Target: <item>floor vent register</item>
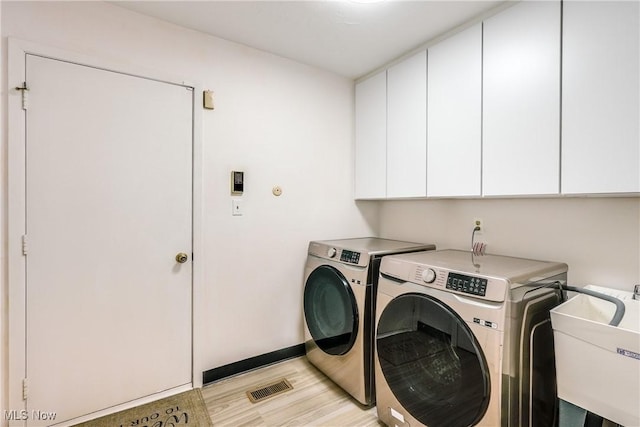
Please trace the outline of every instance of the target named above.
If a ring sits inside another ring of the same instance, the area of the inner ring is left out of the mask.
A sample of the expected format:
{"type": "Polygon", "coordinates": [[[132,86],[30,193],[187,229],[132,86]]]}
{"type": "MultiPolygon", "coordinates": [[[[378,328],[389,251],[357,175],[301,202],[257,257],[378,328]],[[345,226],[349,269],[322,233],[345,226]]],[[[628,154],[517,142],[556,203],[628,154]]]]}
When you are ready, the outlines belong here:
{"type": "Polygon", "coordinates": [[[293,389],[293,386],[284,378],[280,380],[266,385],[264,385],[247,391],[247,395],[249,399],[252,403],[256,403],[293,389]]]}

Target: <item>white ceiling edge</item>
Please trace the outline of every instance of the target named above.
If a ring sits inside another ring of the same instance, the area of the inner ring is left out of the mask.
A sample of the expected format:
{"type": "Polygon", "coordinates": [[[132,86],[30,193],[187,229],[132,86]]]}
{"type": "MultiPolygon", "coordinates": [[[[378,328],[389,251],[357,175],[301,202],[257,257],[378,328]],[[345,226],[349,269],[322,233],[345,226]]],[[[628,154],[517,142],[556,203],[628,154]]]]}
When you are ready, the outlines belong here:
{"type": "Polygon", "coordinates": [[[292,0],[288,1],[252,0],[164,1],[116,1],[110,3],[148,16],[297,61],[353,79],[358,79],[434,42],[453,32],[492,14],[515,0],[427,0],[415,1],[389,0],[372,3],[363,3],[347,0],[292,0]]]}

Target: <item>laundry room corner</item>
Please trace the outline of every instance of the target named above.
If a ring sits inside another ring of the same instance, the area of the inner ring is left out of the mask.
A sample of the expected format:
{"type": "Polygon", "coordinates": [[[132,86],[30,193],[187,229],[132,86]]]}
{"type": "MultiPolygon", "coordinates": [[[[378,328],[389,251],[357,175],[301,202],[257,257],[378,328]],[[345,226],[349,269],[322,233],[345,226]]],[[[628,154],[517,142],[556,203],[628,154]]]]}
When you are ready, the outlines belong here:
{"type": "MultiPolygon", "coordinates": [[[[200,209],[202,218],[202,251],[194,254],[194,261],[202,270],[201,287],[194,290],[196,313],[201,313],[194,326],[197,353],[194,357],[196,373],[265,353],[300,344],[303,340],[302,311],[302,282],[307,246],[310,240],[377,235],[379,208],[377,202],[354,202],[352,183],[354,116],[353,83],[351,79],[254,49],[183,28],[103,2],[71,3],[62,2],[38,3],[2,2],[2,48],[10,37],[149,70],[162,70],[165,74],[185,76],[215,94],[215,110],[200,110],[202,147],[201,157],[202,173],[200,209]],[[231,194],[231,171],[244,171],[243,195],[231,194]],[[243,215],[233,215],[232,202],[240,200],[243,215]]],[[[2,189],[4,234],[6,226],[7,181],[3,174],[2,189]]],[[[7,291],[5,248],[7,239],[3,234],[3,297],[7,291]]],[[[2,159],[6,163],[7,136],[4,132],[2,142],[2,159]]],[[[3,86],[6,82],[6,65],[3,61],[3,86]]]]}
{"type": "MultiPolygon", "coordinates": [[[[519,425],[563,427],[561,400],[592,410],[568,398],[577,390],[623,402],[600,385],[606,383],[634,401],[639,389],[628,372],[637,372],[640,281],[640,163],[638,89],[640,0],[601,2],[553,0],[412,1],[44,1],[0,0],[0,427],[72,426],[136,407],[158,423],[178,407],[147,410],[147,404],[194,391],[210,424],[247,425],[519,425]],[[574,312],[605,323],[586,332],[605,331],[615,345],[594,386],[582,387],[582,377],[560,367],[563,361],[592,372],[595,358],[574,340],[586,336],[579,322],[551,323],[574,312]],[[593,288],[623,296],[609,325],[598,305],[586,297],[593,288]],[[250,396],[275,384],[289,384],[288,390],[270,390],[282,400],[256,403],[250,396]],[[576,354],[591,364],[575,364],[576,354]],[[622,375],[608,375],[609,365],[622,375]]],[[[593,410],[621,425],[638,425],[618,417],[593,410]]]]}

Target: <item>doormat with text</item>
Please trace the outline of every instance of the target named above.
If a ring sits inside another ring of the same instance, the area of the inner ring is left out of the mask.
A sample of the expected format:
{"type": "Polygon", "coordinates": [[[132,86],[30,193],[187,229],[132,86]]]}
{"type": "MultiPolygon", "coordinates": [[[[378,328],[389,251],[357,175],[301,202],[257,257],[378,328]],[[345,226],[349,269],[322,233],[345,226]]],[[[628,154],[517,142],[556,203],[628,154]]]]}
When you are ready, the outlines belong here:
{"type": "Polygon", "coordinates": [[[213,426],[201,393],[201,389],[195,389],[172,396],[89,421],[75,425],[74,427],[127,427],[131,426],[142,427],[166,427],[180,426],[209,427],[213,426]]]}

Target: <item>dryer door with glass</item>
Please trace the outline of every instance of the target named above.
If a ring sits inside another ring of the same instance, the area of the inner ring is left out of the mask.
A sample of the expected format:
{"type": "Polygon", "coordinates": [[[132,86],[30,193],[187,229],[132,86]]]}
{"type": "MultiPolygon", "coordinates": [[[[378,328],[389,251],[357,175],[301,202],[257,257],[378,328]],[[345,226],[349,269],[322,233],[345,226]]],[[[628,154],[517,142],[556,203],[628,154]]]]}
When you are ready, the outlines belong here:
{"type": "Polygon", "coordinates": [[[381,314],[378,324],[376,338],[378,363],[388,387],[405,410],[420,423],[430,426],[455,425],[474,425],[483,417],[488,407],[490,392],[490,379],[487,364],[479,344],[469,327],[449,306],[428,295],[411,293],[402,295],[390,301],[381,314]]]}
{"type": "Polygon", "coordinates": [[[344,355],[352,348],[357,338],[358,324],[358,308],[354,294],[347,280],[342,273],[332,266],[322,265],[313,270],[306,280],[304,291],[304,315],[308,329],[316,345],[324,352],[331,355],[344,355]]]}

